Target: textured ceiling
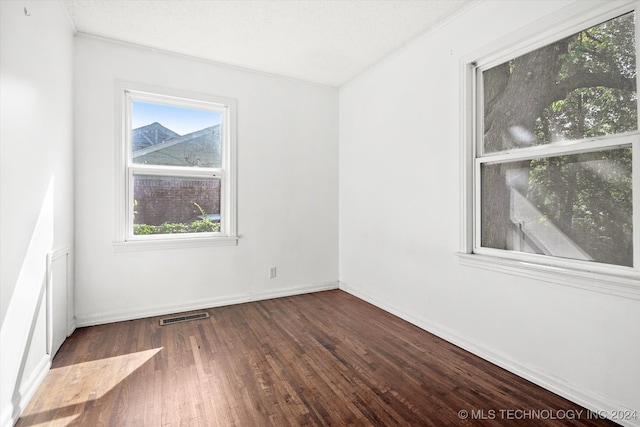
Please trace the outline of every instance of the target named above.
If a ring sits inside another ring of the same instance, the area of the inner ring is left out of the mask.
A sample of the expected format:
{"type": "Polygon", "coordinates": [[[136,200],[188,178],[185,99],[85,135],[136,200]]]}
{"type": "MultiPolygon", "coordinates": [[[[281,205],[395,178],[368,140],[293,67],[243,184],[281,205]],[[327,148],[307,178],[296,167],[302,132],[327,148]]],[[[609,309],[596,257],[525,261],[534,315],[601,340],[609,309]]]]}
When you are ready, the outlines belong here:
{"type": "Polygon", "coordinates": [[[470,0],[360,0],[335,0],[331,1],[311,0],[232,0],[61,0],[79,32],[174,52],[232,65],[330,86],[340,86],[421,34],[432,28],[470,2],[470,0]]]}

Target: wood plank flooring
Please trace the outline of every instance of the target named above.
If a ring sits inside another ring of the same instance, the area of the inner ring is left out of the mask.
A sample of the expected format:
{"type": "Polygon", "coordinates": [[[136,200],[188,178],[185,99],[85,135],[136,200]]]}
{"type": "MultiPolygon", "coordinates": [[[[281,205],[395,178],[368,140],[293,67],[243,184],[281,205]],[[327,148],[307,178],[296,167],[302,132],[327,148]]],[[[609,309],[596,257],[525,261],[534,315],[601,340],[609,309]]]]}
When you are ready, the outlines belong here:
{"type": "Polygon", "coordinates": [[[210,318],[159,327],[158,317],[78,329],[64,344],[55,358],[52,369],[18,422],[17,426],[46,425],[98,426],[417,426],[507,426],[603,426],[616,424],[596,417],[584,409],[346,293],[337,290],[209,309],[210,318]]]}

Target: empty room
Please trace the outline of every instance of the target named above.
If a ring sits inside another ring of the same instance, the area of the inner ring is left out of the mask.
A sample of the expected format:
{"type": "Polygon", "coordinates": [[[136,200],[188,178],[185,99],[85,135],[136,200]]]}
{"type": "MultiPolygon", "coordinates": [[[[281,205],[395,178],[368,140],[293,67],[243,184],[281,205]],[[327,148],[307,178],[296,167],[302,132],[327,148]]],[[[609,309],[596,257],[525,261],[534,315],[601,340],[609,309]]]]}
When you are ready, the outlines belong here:
{"type": "Polygon", "coordinates": [[[639,0],[378,0],[0,0],[0,427],[45,425],[104,426],[484,426],[640,426],[640,183],[640,139],[637,86],[639,0]]]}

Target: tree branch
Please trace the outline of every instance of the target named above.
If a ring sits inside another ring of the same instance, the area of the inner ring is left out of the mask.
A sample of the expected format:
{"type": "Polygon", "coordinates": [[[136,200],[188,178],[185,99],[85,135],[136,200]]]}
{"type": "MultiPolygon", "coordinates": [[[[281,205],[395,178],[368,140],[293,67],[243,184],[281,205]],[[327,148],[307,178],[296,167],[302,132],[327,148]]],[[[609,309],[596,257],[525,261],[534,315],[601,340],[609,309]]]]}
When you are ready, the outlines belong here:
{"type": "Polygon", "coordinates": [[[549,92],[545,101],[545,105],[549,105],[553,102],[560,100],[565,99],[571,91],[579,88],[598,87],[598,86],[629,91],[636,91],[636,78],[625,78],[613,73],[593,73],[583,72],[577,73],[557,83],[555,89],[549,92]]]}

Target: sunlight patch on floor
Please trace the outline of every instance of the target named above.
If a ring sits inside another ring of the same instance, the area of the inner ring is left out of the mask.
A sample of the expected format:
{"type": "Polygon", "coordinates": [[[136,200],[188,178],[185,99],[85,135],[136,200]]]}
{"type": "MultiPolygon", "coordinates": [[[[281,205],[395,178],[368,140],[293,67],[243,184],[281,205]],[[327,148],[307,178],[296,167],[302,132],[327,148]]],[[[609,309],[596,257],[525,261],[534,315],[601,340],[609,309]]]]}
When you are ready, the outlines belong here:
{"type": "Polygon", "coordinates": [[[97,404],[98,400],[114,389],[128,377],[164,348],[162,347],[149,350],[74,364],[50,370],[41,387],[42,390],[59,390],[55,395],[47,396],[40,396],[38,391],[31,402],[35,404],[29,406],[22,415],[22,419],[29,420],[29,425],[36,425],[45,423],[49,425],[67,425],[80,415],[86,406],[97,404]],[[51,408],[44,412],[40,412],[42,408],[51,408]]]}

